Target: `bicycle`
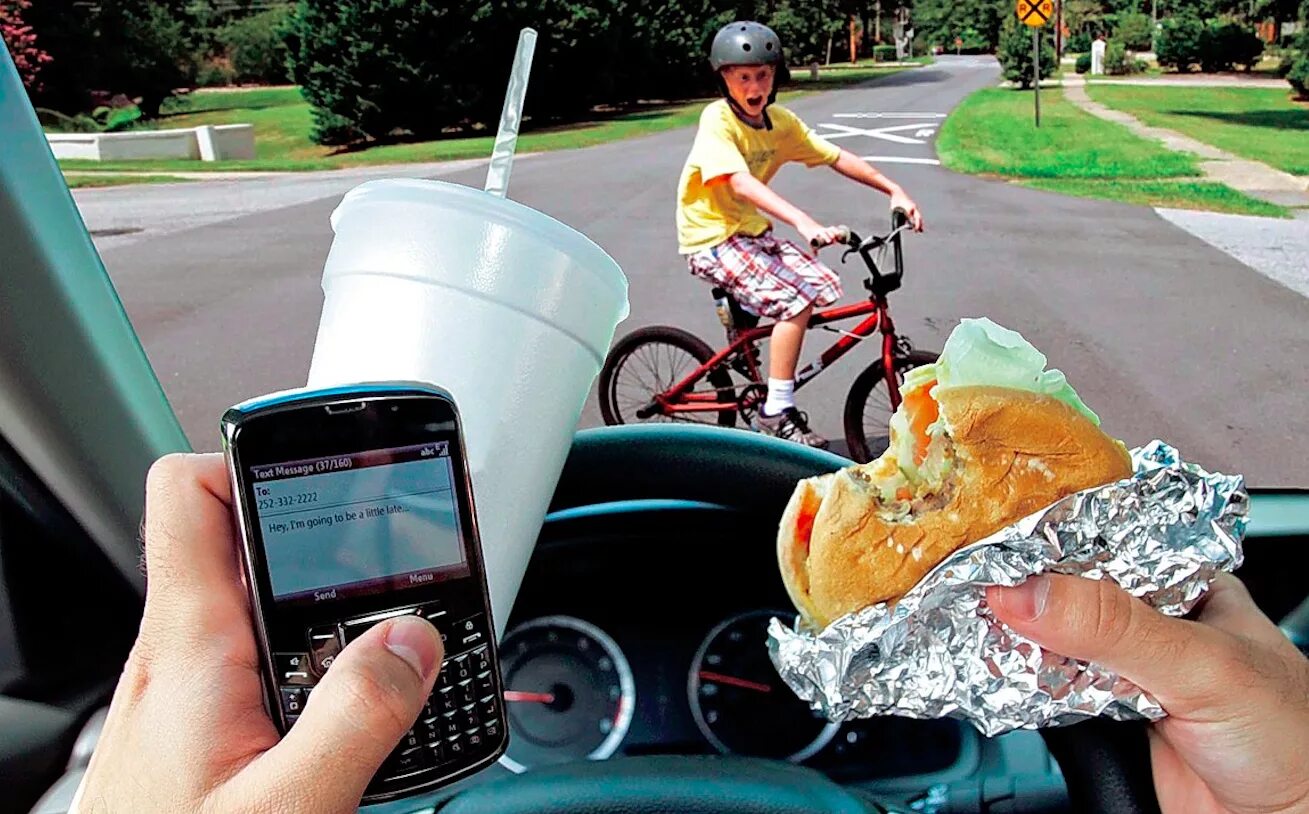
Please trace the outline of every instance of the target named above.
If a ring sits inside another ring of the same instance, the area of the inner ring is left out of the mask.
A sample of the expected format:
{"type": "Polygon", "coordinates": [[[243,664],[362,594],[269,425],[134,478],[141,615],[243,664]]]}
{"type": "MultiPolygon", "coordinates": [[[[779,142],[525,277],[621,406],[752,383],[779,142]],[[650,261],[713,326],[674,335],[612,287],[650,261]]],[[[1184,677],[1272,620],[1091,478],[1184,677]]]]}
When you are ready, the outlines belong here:
{"type": "MultiPolygon", "coordinates": [[[[599,395],[602,417],[608,426],[638,421],[688,421],[734,427],[739,414],[747,426],[767,396],[766,375],[761,371],[759,342],[771,336],[772,323],[762,324],[719,287],[712,290],[729,344],[718,350],[684,329],[663,325],[641,328],[623,337],[610,351],[600,372],[599,395]],[[733,374],[745,379],[739,385],[733,374]]],[[[886,448],[889,417],[901,403],[900,385],[907,370],[937,361],[937,354],[915,349],[908,338],[897,334],[889,310],[888,295],[900,287],[904,275],[901,233],[910,226],[903,210],[894,211],[890,233],[864,239],[844,226],[840,242],[848,247],[840,259],[843,265],[852,253],[864,259],[868,273],[863,285],[869,294],[868,301],[814,311],[808,330],[819,329],[840,334],[840,338],[796,374],[795,387],[797,391],[867,338],[881,333],[880,355],[856,377],[845,400],[843,424],[850,457],[858,462],[869,462],[886,448]],[[862,316],[866,317],[849,331],[831,327],[833,323],[862,316]],[[881,263],[889,246],[893,253],[893,272],[883,272],[881,263]]]]}

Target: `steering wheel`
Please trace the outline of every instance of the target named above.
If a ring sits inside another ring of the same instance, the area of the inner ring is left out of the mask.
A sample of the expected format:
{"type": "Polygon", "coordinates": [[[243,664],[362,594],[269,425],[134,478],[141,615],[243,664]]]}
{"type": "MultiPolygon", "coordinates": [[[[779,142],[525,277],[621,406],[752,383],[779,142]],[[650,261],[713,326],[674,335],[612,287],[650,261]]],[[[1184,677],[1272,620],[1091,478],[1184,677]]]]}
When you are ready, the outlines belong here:
{"type": "MultiPolygon", "coordinates": [[[[839,786],[814,770],[788,764],[732,757],[652,756],[570,764],[508,777],[472,787],[437,807],[442,814],[494,811],[504,814],[701,814],[793,814],[819,812],[834,814],[868,814],[885,810],[872,799],[839,786]]],[[[776,522],[799,479],[840,469],[852,462],[833,454],[746,432],[712,427],[637,425],[583,431],[577,435],[556,489],[551,510],[639,499],[679,499],[713,502],[776,522]]],[[[1041,732],[1063,772],[1074,811],[1132,814],[1158,812],[1143,725],[1097,719],[1041,732]]],[[[772,557],[772,540],[761,541],[760,557],[772,557]]]]}

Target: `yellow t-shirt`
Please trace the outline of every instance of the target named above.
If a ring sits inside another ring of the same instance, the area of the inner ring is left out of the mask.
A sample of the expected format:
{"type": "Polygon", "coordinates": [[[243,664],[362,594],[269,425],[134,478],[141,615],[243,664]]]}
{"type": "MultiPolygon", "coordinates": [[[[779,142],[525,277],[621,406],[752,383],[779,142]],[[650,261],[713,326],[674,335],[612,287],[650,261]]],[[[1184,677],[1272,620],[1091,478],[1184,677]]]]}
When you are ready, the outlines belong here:
{"type": "Polygon", "coordinates": [[[773,126],[771,130],[752,127],[737,116],[725,100],[718,100],[707,106],[701,115],[697,134],[679,181],[676,220],[681,254],[690,254],[716,245],[737,234],[759,235],[772,226],[771,222],[751,204],[736,197],[727,183],[709,184],[714,179],[746,170],[763,183],[768,183],[783,164],[795,160],[811,167],[836,162],[840,149],[811,131],[795,114],[776,104],[769,106],[768,113],[773,126]]]}

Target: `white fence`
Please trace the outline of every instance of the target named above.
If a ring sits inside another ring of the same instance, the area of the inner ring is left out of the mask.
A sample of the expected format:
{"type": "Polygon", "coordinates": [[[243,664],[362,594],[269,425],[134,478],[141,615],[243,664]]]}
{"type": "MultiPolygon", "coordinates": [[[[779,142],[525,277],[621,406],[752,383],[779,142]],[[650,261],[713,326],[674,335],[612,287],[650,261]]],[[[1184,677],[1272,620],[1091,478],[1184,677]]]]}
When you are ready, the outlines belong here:
{"type": "Polygon", "coordinates": [[[255,158],[255,145],[253,124],[232,124],[191,128],[115,133],[90,133],[46,134],[56,159],[86,159],[103,161],[145,159],[175,159],[208,161],[255,158]]]}

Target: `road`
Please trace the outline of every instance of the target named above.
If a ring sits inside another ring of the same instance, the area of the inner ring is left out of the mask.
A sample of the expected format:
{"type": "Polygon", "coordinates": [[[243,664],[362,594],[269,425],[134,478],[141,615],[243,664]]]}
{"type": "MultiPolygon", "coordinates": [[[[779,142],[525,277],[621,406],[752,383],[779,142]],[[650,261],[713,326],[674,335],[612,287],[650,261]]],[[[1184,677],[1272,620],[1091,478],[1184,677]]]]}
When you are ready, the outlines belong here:
{"type": "MultiPolygon", "coordinates": [[[[810,125],[878,165],[910,191],[926,214],[929,230],[906,241],[907,282],[891,299],[897,325],[920,347],[939,350],[951,327],[963,316],[986,316],[1021,331],[1061,368],[1112,433],[1133,445],[1161,437],[1207,467],[1244,473],[1252,485],[1306,485],[1309,421],[1304,410],[1304,359],[1309,357],[1309,301],[1169,223],[1148,208],[1071,198],[956,174],[934,165],[932,140],[943,117],[971,90],[997,82],[994,62],[948,57],[935,65],[888,77],[870,86],[807,96],[791,105],[810,125]]],[[[356,174],[77,191],[76,198],[101,248],[105,263],[183,426],[197,449],[215,449],[221,409],[248,396],[304,383],[321,305],[320,272],[332,237],[327,218],[342,193],[367,175],[356,174]]],[[[619,261],[629,277],[632,314],[619,333],[652,323],[676,323],[717,344],[722,336],[706,286],[690,277],[676,251],[672,220],[676,179],[693,134],[685,129],[586,149],[535,155],[516,164],[510,195],[587,233],[619,261]]],[[[884,199],[823,169],[787,168],[778,177],[775,188],[822,220],[870,230],[887,222],[884,199]]],[[[819,433],[841,438],[840,411],[848,385],[872,352],[848,356],[800,393],[819,433]]],[[[478,164],[409,170],[480,186],[485,167],[478,164]]],[[[593,393],[582,419],[586,427],[601,423],[593,393]]],[[[859,276],[846,273],[848,299],[859,294],[859,276]]],[[[831,336],[811,335],[811,351],[831,336]]]]}

